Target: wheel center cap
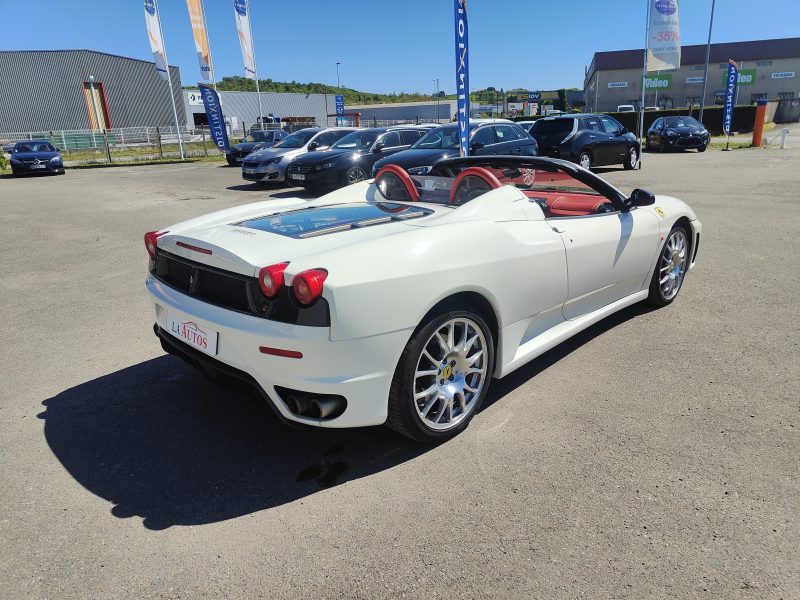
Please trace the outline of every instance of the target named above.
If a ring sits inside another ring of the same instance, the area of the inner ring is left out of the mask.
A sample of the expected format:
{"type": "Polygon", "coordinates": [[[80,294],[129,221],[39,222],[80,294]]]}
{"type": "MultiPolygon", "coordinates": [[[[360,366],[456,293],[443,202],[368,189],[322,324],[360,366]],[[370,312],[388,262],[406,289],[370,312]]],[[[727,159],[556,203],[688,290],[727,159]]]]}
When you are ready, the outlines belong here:
{"type": "Polygon", "coordinates": [[[442,370],[442,375],[445,379],[449,379],[452,374],[452,368],[449,364],[442,370]]]}

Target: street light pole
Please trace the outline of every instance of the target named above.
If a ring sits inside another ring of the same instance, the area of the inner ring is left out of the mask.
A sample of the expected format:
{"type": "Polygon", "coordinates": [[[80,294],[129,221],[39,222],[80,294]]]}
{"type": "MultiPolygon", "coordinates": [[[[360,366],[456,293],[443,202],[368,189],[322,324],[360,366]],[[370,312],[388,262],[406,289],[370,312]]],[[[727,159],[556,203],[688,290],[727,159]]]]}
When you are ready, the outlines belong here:
{"type": "Polygon", "coordinates": [[[702,94],[700,100],[700,107],[699,120],[702,126],[707,85],[708,72],[710,56],[710,50],[713,20],[715,4],[715,0],[712,0],[712,4],[709,24],[709,28],[706,51],[703,83],[702,90],[702,94]]]}

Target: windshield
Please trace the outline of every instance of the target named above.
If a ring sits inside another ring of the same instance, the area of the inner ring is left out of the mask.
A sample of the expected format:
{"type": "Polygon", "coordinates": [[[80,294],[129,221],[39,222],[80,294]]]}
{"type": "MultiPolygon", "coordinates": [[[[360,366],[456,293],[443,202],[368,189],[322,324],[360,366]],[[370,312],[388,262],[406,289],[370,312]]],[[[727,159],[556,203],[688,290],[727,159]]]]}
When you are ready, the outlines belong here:
{"type": "Polygon", "coordinates": [[[55,152],[55,148],[47,142],[31,142],[20,143],[16,144],[14,151],[19,153],[34,152],[55,152]]]}
{"type": "Polygon", "coordinates": [[[285,138],[273,146],[273,148],[300,148],[306,145],[318,132],[317,130],[302,130],[285,138]]]}
{"type": "Polygon", "coordinates": [[[375,141],[378,135],[376,132],[366,131],[356,131],[347,135],[334,144],[330,149],[350,149],[361,150],[370,148],[375,141]]]}
{"type": "Polygon", "coordinates": [[[453,149],[459,147],[459,140],[457,126],[447,126],[431,130],[411,146],[412,149],[453,149]]]}
{"type": "Polygon", "coordinates": [[[258,142],[271,141],[274,132],[258,131],[250,134],[245,137],[241,142],[258,142]]]}
{"type": "Polygon", "coordinates": [[[530,132],[532,134],[543,134],[566,133],[572,130],[573,126],[573,120],[564,118],[562,119],[547,119],[537,120],[532,126],[530,132]]]}
{"type": "Polygon", "coordinates": [[[701,126],[699,122],[695,119],[691,117],[665,117],[665,125],[668,127],[695,127],[700,128],[701,126]]]}

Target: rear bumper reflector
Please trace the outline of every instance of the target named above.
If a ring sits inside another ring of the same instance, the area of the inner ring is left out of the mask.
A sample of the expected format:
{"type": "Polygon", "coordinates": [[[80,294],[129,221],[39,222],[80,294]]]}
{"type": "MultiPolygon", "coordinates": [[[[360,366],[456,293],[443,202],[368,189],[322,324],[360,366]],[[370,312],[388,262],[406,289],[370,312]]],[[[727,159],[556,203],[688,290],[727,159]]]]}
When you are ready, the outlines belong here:
{"type": "Polygon", "coordinates": [[[301,352],[297,351],[274,348],[262,346],[259,349],[261,353],[271,355],[289,358],[302,359],[303,355],[301,352]]]}

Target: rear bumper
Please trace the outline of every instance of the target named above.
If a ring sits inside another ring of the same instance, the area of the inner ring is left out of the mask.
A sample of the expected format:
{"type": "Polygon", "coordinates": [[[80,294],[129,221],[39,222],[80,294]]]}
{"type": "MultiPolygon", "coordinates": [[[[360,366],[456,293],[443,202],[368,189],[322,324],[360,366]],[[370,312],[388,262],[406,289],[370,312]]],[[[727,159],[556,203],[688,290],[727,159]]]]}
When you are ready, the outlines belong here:
{"type": "Polygon", "coordinates": [[[412,331],[403,331],[347,341],[331,341],[329,327],[308,327],[270,321],[210,305],[185,295],[149,276],[145,284],[154,305],[159,337],[166,336],[172,346],[187,347],[185,343],[168,332],[167,313],[179,319],[190,320],[219,333],[217,352],[213,357],[189,348],[213,368],[242,378],[241,373],[267,398],[283,419],[305,425],[335,428],[357,427],[381,424],[386,420],[389,389],[397,363],[412,331]],[[312,394],[344,396],[348,406],[339,417],[323,420],[293,414],[278,393],[276,387],[287,388],[312,394]],[[264,354],[258,349],[264,346],[303,353],[300,359],[264,354]]]}

